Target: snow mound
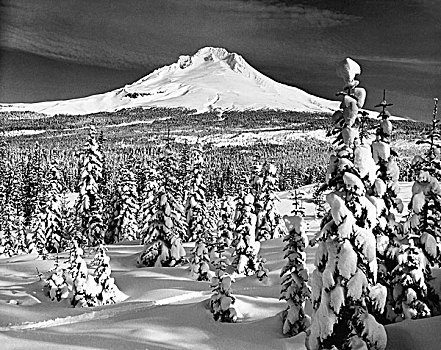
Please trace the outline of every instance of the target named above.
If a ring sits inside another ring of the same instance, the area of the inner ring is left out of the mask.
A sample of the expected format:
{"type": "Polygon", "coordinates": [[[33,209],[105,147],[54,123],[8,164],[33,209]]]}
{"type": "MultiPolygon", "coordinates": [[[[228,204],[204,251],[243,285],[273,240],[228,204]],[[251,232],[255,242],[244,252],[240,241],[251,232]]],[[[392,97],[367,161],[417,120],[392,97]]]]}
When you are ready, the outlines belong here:
{"type": "Polygon", "coordinates": [[[248,64],[243,57],[236,53],[230,53],[225,48],[204,47],[192,56],[180,56],[177,62],[154,71],[150,74],[133,83],[109,92],[82,98],[60,101],[54,101],[23,104],[7,104],[0,105],[0,111],[32,111],[50,115],[59,114],[86,114],[106,111],[110,112],[125,108],[146,107],[158,107],[195,109],[199,112],[214,111],[273,109],[299,111],[330,112],[338,109],[339,102],[326,100],[309,94],[300,89],[279,83],[267,77],[248,64]]]}

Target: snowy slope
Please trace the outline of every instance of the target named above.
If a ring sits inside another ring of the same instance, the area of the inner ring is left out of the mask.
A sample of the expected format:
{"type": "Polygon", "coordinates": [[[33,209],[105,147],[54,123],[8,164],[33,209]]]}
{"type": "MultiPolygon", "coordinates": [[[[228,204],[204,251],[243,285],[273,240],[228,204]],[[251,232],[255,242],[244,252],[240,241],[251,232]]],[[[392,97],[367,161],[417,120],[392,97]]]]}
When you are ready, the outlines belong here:
{"type": "Polygon", "coordinates": [[[204,47],[192,56],[181,56],[176,63],[160,68],[143,78],[122,88],[105,93],[72,100],[44,102],[25,104],[6,104],[0,105],[0,111],[25,110],[38,112],[53,115],[58,113],[69,114],[85,114],[103,111],[114,111],[124,108],[157,106],[162,107],[184,107],[202,112],[214,109],[223,110],[272,109],[303,111],[330,111],[338,108],[339,102],[326,100],[309,94],[299,89],[276,82],[260,73],[246,62],[241,56],[235,53],[230,53],[222,48],[204,47]]]}

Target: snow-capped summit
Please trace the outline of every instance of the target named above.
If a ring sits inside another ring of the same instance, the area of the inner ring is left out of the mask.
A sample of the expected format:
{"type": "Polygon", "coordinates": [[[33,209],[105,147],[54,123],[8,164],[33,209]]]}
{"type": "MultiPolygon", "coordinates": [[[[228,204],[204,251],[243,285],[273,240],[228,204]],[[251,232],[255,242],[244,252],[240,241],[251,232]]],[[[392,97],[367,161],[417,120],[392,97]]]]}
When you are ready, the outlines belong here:
{"type": "Polygon", "coordinates": [[[330,111],[338,108],[339,102],[326,100],[309,94],[295,87],[288,86],[274,81],[259,72],[246,62],[244,58],[238,54],[229,52],[222,48],[206,47],[191,56],[180,56],[177,62],[154,71],[150,74],[133,83],[109,92],[82,98],[60,101],[41,102],[37,103],[0,105],[0,111],[25,110],[43,113],[51,115],[60,113],[67,114],[85,114],[106,111],[115,111],[123,108],[142,107],[180,107],[195,109],[199,112],[214,110],[223,111],[227,110],[272,109],[303,111],[330,111]]]}

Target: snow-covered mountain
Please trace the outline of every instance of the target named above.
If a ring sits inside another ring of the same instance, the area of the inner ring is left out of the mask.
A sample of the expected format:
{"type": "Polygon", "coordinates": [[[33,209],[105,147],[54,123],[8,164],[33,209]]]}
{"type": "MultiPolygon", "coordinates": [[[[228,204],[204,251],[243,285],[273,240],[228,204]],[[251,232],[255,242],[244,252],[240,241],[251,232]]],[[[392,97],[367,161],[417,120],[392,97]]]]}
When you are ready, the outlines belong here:
{"type": "Polygon", "coordinates": [[[177,62],[159,69],[133,83],[109,92],[71,100],[30,103],[0,104],[0,111],[33,111],[52,115],[60,113],[67,114],[84,114],[138,107],[184,107],[202,112],[215,109],[222,111],[228,110],[271,109],[302,111],[328,111],[338,109],[339,102],[331,101],[311,95],[295,87],[288,86],[274,81],[259,72],[246,62],[243,57],[235,53],[231,53],[222,48],[204,47],[192,56],[181,56],[177,62]]]}

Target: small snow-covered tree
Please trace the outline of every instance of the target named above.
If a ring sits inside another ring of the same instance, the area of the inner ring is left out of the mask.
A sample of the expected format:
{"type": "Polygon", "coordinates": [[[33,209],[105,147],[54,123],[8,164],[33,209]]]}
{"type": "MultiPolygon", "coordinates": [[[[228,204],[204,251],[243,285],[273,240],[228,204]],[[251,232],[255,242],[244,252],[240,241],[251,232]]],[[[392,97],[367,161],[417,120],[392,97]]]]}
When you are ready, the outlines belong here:
{"type": "Polygon", "coordinates": [[[234,236],[235,227],[234,223],[235,205],[233,197],[229,196],[225,196],[222,200],[220,211],[219,220],[217,226],[217,228],[219,239],[226,248],[231,246],[234,236]]]}
{"type": "Polygon", "coordinates": [[[205,234],[196,239],[195,246],[191,251],[190,264],[190,270],[193,277],[199,281],[209,281],[211,276],[210,273],[210,269],[209,265],[210,261],[210,257],[209,250],[206,243],[205,234]]]}
{"type": "Polygon", "coordinates": [[[69,260],[70,265],[68,270],[70,275],[72,286],[72,298],[71,303],[73,307],[78,307],[93,306],[93,297],[91,297],[87,290],[88,280],[88,270],[87,265],[85,261],[82,256],[83,254],[83,249],[79,247],[77,241],[72,241],[69,260]]]}
{"type": "Polygon", "coordinates": [[[138,263],[147,266],[174,266],[183,261],[186,254],[181,240],[186,231],[186,224],[184,216],[184,210],[179,192],[178,181],[176,177],[177,170],[177,162],[174,154],[168,144],[159,160],[158,169],[158,173],[161,180],[160,186],[155,199],[155,204],[154,211],[148,222],[148,226],[145,233],[145,243],[144,248],[138,259],[138,263]]]}
{"type": "Polygon", "coordinates": [[[106,235],[110,241],[109,237],[113,237],[113,241],[134,240],[138,238],[139,230],[137,218],[139,207],[136,181],[135,174],[126,168],[122,168],[121,174],[114,200],[113,207],[113,214],[111,218],[108,230],[111,231],[106,235]]]}
{"type": "Polygon", "coordinates": [[[254,197],[249,193],[242,191],[237,207],[235,224],[236,224],[235,234],[236,238],[233,244],[235,248],[232,256],[234,256],[233,266],[235,267],[235,271],[240,274],[251,275],[255,274],[258,269],[258,263],[257,261],[260,248],[260,242],[256,241],[255,236],[256,223],[257,219],[254,213],[254,197]]]}
{"type": "Polygon", "coordinates": [[[261,173],[261,184],[259,193],[257,193],[258,199],[256,201],[258,205],[255,204],[257,219],[256,236],[257,240],[266,240],[280,237],[286,234],[286,230],[280,213],[276,206],[276,202],[280,201],[280,200],[275,193],[278,189],[277,176],[277,169],[274,165],[265,162],[262,167],[261,173]]]}
{"type": "Polygon", "coordinates": [[[234,305],[236,300],[236,299],[232,294],[232,289],[231,287],[234,280],[225,270],[230,263],[226,257],[221,255],[214,263],[216,270],[215,275],[212,279],[210,285],[213,292],[209,302],[210,309],[213,314],[214,319],[223,322],[237,322],[238,318],[238,313],[234,305]]]}
{"type": "Polygon", "coordinates": [[[96,136],[97,132],[94,126],[90,126],[89,138],[80,157],[80,165],[79,196],[76,205],[77,214],[81,219],[82,244],[97,245],[101,244],[104,240],[103,219],[103,207],[101,189],[103,156],[100,150],[100,145],[98,144],[96,136]]]}
{"type": "Polygon", "coordinates": [[[95,296],[95,305],[106,305],[113,304],[117,302],[117,292],[118,290],[114,280],[111,276],[110,257],[106,254],[107,249],[104,245],[100,245],[96,250],[95,256],[93,262],[96,266],[93,276],[94,280],[98,287],[95,296]]]}
{"type": "Polygon", "coordinates": [[[53,274],[46,280],[49,291],[49,296],[52,301],[60,301],[63,299],[69,299],[70,289],[66,279],[66,270],[60,266],[58,266],[53,274]]]}
{"type": "Polygon", "coordinates": [[[321,225],[321,230],[311,242],[312,246],[318,243],[315,264],[316,268],[311,277],[311,283],[313,311],[311,326],[307,332],[306,346],[310,350],[328,349],[334,347],[342,350],[360,348],[383,350],[386,346],[387,338],[383,326],[377,322],[369,310],[373,308],[382,309],[385,303],[386,294],[383,287],[376,284],[377,280],[376,241],[372,231],[377,223],[377,212],[374,206],[366,196],[366,186],[362,179],[371,183],[376,179],[375,169],[369,166],[373,161],[371,153],[363,150],[367,147],[360,143],[358,126],[360,122],[358,113],[364,104],[366,93],[364,89],[359,87],[355,76],[361,73],[361,67],[354,61],[348,58],[337,67],[337,74],[342,77],[345,83],[341,107],[332,117],[334,125],[333,134],[337,135],[336,141],[337,145],[336,153],[331,158],[327,176],[327,184],[331,191],[326,198],[331,209],[323,219],[321,225]],[[364,156],[357,156],[359,151],[364,156]]]}
{"type": "Polygon", "coordinates": [[[305,312],[305,306],[306,302],[310,297],[311,292],[310,288],[307,284],[309,278],[306,266],[306,255],[305,250],[308,245],[308,239],[306,235],[306,223],[301,215],[296,215],[292,216],[284,216],[284,220],[289,234],[283,239],[286,244],[284,249],[285,253],[284,258],[288,260],[286,264],[282,269],[280,274],[282,287],[280,299],[286,301],[288,305],[287,309],[282,313],[283,321],[283,334],[291,336],[299,334],[309,328],[311,321],[310,317],[305,312]]]}

